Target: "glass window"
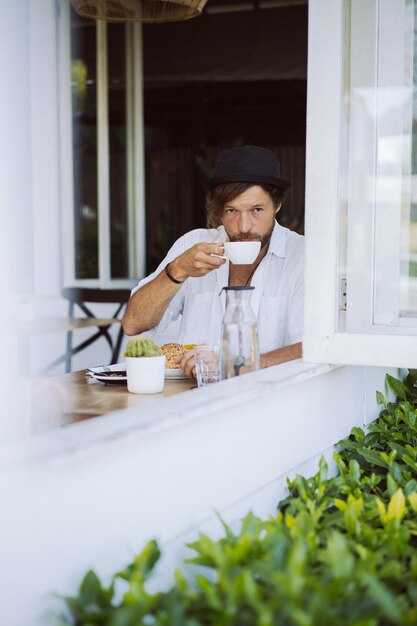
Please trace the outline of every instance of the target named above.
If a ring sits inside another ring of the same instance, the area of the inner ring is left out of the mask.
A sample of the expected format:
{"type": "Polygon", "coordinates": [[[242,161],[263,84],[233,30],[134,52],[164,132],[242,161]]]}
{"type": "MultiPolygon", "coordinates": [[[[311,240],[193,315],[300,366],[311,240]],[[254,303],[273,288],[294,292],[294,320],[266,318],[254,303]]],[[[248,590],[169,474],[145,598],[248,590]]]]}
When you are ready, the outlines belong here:
{"type": "MultiPolygon", "coordinates": [[[[70,47],[71,71],[72,138],[71,147],[73,206],[73,220],[71,224],[64,215],[64,238],[73,237],[73,250],[65,243],[65,284],[81,284],[103,288],[111,286],[115,287],[132,286],[143,273],[143,255],[137,255],[137,249],[143,239],[143,184],[142,141],[143,130],[140,121],[142,107],[139,87],[142,81],[139,55],[141,32],[135,25],[117,24],[82,19],[71,7],[69,17],[71,30],[70,47]]],[[[69,154],[64,148],[64,159],[69,154]]],[[[66,136],[65,131],[62,138],[65,144],[66,136]]]]}
{"type": "Polygon", "coordinates": [[[344,0],[330,4],[324,0],[313,0],[309,5],[310,24],[306,218],[307,251],[306,268],[306,294],[304,358],[318,362],[417,367],[416,187],[416,88],[416,0],[344,0]]]}
{"type": "Polygon", "coordinates": [[[408,5],[407,10],[405,30],[405,53],[404,57],[405,95],[404,110],[405,114],[404,147],[406,152],[404,162],[404,189],[402,197],[401,245],[400,286],[400,315],[404,318],[417,315],[417,29],[417,1],[408,5]]]}
{"type": "Polygon", "coordinates": [[[380,327],[386,327],[388,333],[415,323],[414,318],[417,312],[415,283],[413,279],[415,247],[414,211],[412,204],[413,73],[415,44],[414,29],[414,2],[403,0],[379,3],[351,0],[345,3],[344,78],[342,134],[347,150],[341,152],[341,196],[346,196],[342,201],[341,240],[347,239],[347,249],[342,253],[341,279],[346,278],[347,305],[346,316],[340,315],[340,330],[359,332],[380,332],[380,327]]]}
{"type": "Polygon", "coordinates": [[[73,178],[74,200],[74,231],[75,243],[74,271],[76,279],[98,278],[98,233],[97,158],[96,67],[96,33],[95,22],[81,18],[71,8],[71,75],[73,142],[73,178]]]}
{"type": "Polygon", "coordinates": [[[127,159],[126,136],[126,83],[125,26],[118,24],[109,24],[107,28],[108,54],[108,96],[109,118],[109,162],[110,184],[110,220],[111,278],[128,278],[128,221],[127,198],[127,159]]]}

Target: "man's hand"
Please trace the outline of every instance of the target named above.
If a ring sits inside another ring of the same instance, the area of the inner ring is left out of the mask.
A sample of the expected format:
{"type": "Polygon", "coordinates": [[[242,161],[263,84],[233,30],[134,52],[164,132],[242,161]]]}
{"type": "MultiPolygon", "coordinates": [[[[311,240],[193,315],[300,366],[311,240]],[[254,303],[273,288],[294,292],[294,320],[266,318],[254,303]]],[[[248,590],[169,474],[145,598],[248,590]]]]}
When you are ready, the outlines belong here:
{"type": "Polygon", "coordinates": [[[225,263],[225,259],[220,258],[215,255],[223,255],[224,251],[224,247],[222,243],[197,243],[175,259],[169,265],[170,273],[178,280],[183,281],[190,277],[201,277],[218,268],[225,263]]]}
{"type": "Polygon", "coordinates": [[[187,351],[182,355],[176,357],[175,361],[189,378],[196,378],[195,357],[195,353],[194,349],[192,349],[187,351]]]}

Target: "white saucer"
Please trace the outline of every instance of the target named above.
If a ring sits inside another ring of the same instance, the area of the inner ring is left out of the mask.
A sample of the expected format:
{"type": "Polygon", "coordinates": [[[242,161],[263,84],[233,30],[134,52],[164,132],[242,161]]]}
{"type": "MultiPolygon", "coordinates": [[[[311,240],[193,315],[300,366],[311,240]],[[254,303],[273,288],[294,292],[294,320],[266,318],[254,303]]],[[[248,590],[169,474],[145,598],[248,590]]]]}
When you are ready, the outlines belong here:
{"type": "Polygon", "coordinates": [[[165,371],[165,379],[187,379],[188,377],[181,369],[175,368],[177,369],[166,368],[165,371]]]}

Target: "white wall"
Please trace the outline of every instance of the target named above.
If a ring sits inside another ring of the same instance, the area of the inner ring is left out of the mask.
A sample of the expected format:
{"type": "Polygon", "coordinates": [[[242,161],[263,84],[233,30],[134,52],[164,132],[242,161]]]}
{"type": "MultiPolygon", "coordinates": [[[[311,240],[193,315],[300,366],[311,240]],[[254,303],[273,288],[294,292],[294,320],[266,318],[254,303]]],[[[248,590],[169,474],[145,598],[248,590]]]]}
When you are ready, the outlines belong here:
{"type": "Polygon", "coordinates": [[[2,17],[0,21],[0,79],[1,85],[0,112],[0,301],[0,440],[16,431],[16,421],[20,416],[20,409],[26,415],[28,411],[28,385],[22,385],[17,403],[17,389],[15,385],[19,359],[17,338],[11,331],[15,322],[20,292],[30,293],[33,288],[32,237],[32,174],[30,116],[30,26],[28,1],[12,3],[1,0],[0,5],[2,17]]]}
{"type": "Polygon", "coordinates": [[[81,576],[90,566],[106,577],[122,565],[151,538],[155,537],[163,543],[167,566],[161,569],[157,584],[166,584],[170,577],[169,569],[184,552],[182,540],[194,535],[203,524],[218,533],[214,511],[220,511],[230,522],[252,509],[264,515],[274,511],[277,501],[283,494],[283,477],[330,447],[357,425],[376,415],[375,384],[383,391],[383,370],[372,370],[372,381],[363,367],[332,368],[293,362],[220,383],[212,387],[192,390],[170,399],[155,401],[149,414],[135,408],[41,435],[1,456],[0,472],[1,510],[0,578],[7,578],[7,592],[0,600],[0,623],[10,626],[40,626],[48,623],[44,615],[54,605],[51,592],[74,593],[81,576]]]}

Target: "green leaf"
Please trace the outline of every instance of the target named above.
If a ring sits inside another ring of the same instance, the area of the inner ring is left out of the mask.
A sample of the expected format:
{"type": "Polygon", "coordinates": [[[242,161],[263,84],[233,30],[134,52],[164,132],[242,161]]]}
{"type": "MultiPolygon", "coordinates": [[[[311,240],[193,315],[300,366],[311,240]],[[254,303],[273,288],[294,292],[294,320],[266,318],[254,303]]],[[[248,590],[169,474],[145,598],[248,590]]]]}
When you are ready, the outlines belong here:
{"type": "Polygon", "coordinates": [[[334,504],[339,510],[343,511],[343,512],[347,510],[348,505],[347,504],[344,500],[338,499],[334,499],[334,504]]]}
{"type": "Polygon", "coordinates": [[[220,543],[212,539],[207,535],[200,532],[198,540],[186,545],[197,553],[198,556],[187,559],[186,563],[198,564],[209,567],[223,567],[225,564],[226,556],[220,543]]]}
{"type": "Polygon", "coordinates": [[[396,493],[391,497],[388,507],[387,514],[387,520],[401,520],[404,516],[406,512],[405,497],[402,489],[398,489],[396,493]]]}
{"type": "Polygon", "coordinates": [[[216,515],[220,522],[223,527],[226,534],[226,537],[228,541],[232,541],[235,539],[235,535],[231,528],[222,517],[219,512],[216,511],[216,515]]]}
{"type": "Polygon", "coordinates": [[[396,442],[390,442],[390,446],[391,448],[396,450],[397,454],[401,457],[405,454],[409,453],[407,449],[407,446],[405,447],[396,442]]]}
{"type": "Polygon", "coordinates": [[[143,623],[141,619],[144,615],[138,606],[122,606],[117,608],[111,617],[106,623],[106,626],[136,626],[140,623],[143,623]]]}
{"type": "Polygon", "coordinates": [[[263,530],[265,526],[265,522],[256,516],[251,512],[243,518],[241,526],[241,533],[249,533],[253,535],[257,535],[263,530]]]}
{"type": "Polygon", "coordinates": [[[334,576],[337,578],[349,578],[353,572],[355,560],[349,548],[346,540],[340,533],[332,532],[329,537],[327,545],[326,555],[334,576]]]}
{"type": "Polygon", "coordinates": [[[407,497],[409,497],[413,492],[417,492],[417,480],[413,479],[410,479],[404,486],[404,492],[407,497]]]}
{"type": "Polygon", "coordinates": [[[408,369],[408,374],[405,379],[405,384],[409,387],[413,387],[417,382],[417,369],[408,369]]]}
{"type": "Polygon", "coordinates": [[[318,476],[320,484],[321,483],[326,481],[328,476],[328,465],[324,456],[321,456],[319,462],[319,471],[318,476]]]}
{"type": "Polygon", "coordinates": [[[349,464],[349,473],[351,478],[354,483],[359,485],[360,484],[361,476],[361,472],[360,467],[357,461],[355,460],[351,460],[349,464]]]}
{"type": "Polygon", "coordinates": [[[376,399],[378,404],[384,406],[382,407],[386,407],[386,401],[384,396],[381,392],[377,391],[376,394],[376,399]]]}
{"type": "Polygon", "coordinates": [[[402,470],[399,464],[395,462],[391,462],[389,465],[389,472],[398,483],[401,484],[403,480],[403,477],[402,470]]]}
{"type": "Polygon", "coordinates": [[[254,607],[257,607],[259,603],[259,594],[257,586],[249,569],[241,571],[240,577],[244,596],[254,607]]]}
{"type": "Polygon", "coordinates": [[[398,613],[394,596],[385,585],[374,576],[369,574],[367,582],[370,594],[382,611],[384,616],[388,617],[395,624],[401,624],[401,617],[398,613]]]}
{"type": "Polygon", "coordinates": [[[415,471],[417,471],[417,464],[415,460],[411,458],[408,454],[403,455],[403,459],[404,463],[405,463],[415,471]]]}
{"type": "Polygon", "coordinates": [[[415,460],[417,460],[417,448],[411,446],[407,444],[405,446],[405,454],[409,454],[409,456],[415,460]]]}
{"type": "Polygon", "coordinates": [[[161,554],[158,544],[155,540],[150,540],[145,546],[141,553],[134,558],[133,562],[128,565],[125,570],[119,571],[116,575],[116,577],[129,581],[136,576],[143,582],[149,577],[156,563],[159,559],[161,554]]]}
{"type": "Polygon", "coordinates": [[[90,613],[100,613],[102,609],[106,609],[110,607],[113,594],[113,585],[108,589],[104,588],[100,580],[93,570],[89,570],[84,577],[79,588],[78,600],[81,606],[90,613]]]}
{"type": "Polygon", "coordinates": [[[221,599],[219,596],[219,591],[214,583],[202,576],[198,575],[196,578],[196,582],[199,588],[204,595],[209,607],[218,610],[221,608],[221,599]]]}
{"type": "Polygon", "coordinates": [[[417,513],[417,493],[415,492],[408,494],[408,499],[413,511],[417,513]]]}
{"type": "Polygon", "coordinates": [[[101,583],[99,579],[93,570],[89,570],[83,579],[80,586],[79,595],[80,601],[84,603],[93,602],[97,598],[101,596],[102,587],[101,583]]]}
{"type": "Polygon", "coordinates": [[[395,393],[400,399],[405,401],[407,398],[407,387],[399,380],[395,378],[388,374],[387,373],[386,378],[388,384],[395,393]]]}
{"type": "Polygon", "coordinates": [[[353,427],[350,434],[359,442],[363,442],[363,441],[365,437],[364,431],[361,428],[357,427],[353,427]]]}
{"type": "Polygon", "coordinates": [[[398,483],[396,481],[392,476],[393,475],[389,474],[387,476],[387,492],[390,497],[391,497],[395,494],[399,487],[398,483]]]}
{"type": "Polygon", "coordinates": [[[373,465],[376,465],[385,469],[387,469],[388,465],[387,463],[382,461],[379,453],[374,451],[367,448],[358,448],[357,452],[360,455],[370,463],[373,465]]]}
{"type": "Polygon", "coordinates": [[[386,516],[387,514],[385,504],[378,498],[377,497],[375,501],[376,503],[380,519],[382,524],[385,524],[386,520],[386,516]]]}
{"type": "Polygon", "coordinates": [[[182,594],[186,594],[189,585],[188,580],[183,571],[178,567],[176,568],[175,568],[173,576],[174,576],[174,580],[176,589],[182,594]]]}

